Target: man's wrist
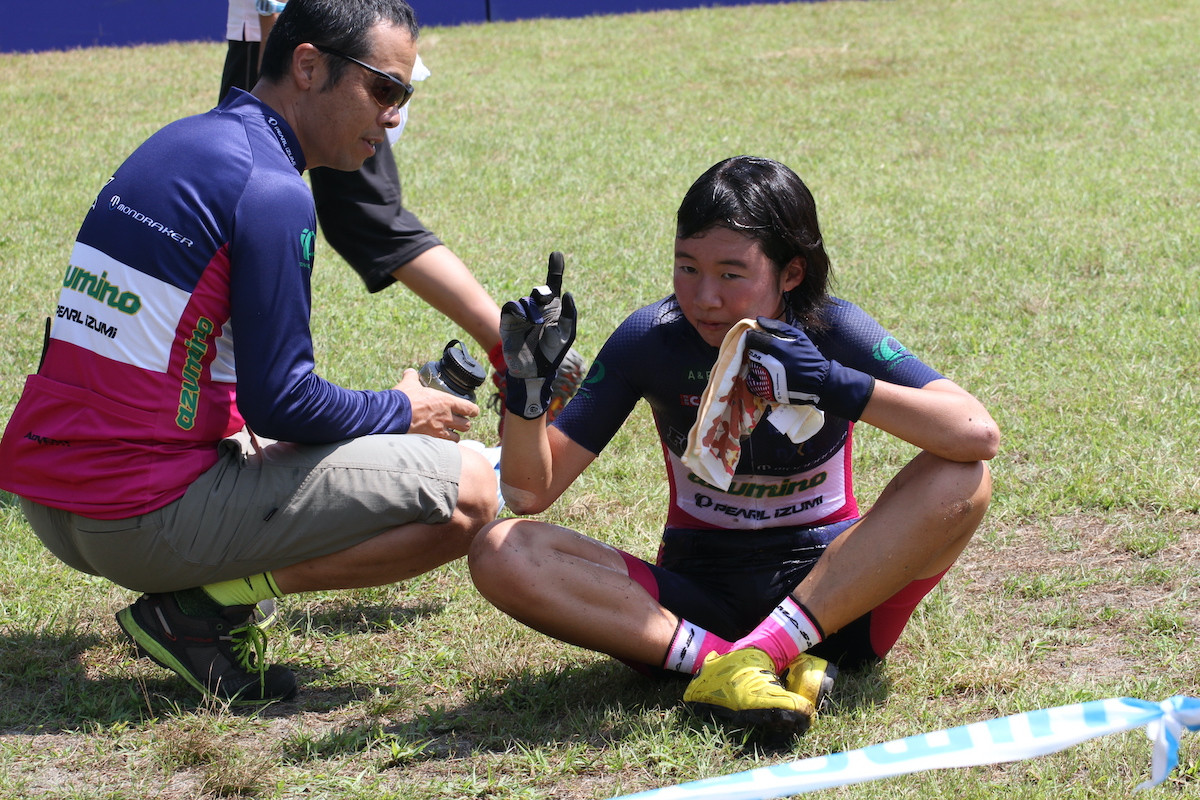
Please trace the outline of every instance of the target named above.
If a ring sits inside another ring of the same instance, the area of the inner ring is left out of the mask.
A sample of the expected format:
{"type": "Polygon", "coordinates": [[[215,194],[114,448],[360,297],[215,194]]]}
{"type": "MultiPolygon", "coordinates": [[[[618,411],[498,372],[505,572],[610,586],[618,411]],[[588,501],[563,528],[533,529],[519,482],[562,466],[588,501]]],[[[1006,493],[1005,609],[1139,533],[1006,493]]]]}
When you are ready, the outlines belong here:
{"type": "Polygon", "coordinates": [[[256,0],[256,11],[261,16],[269,16],[281,13],[286,5],[286,0],[256,0]]]}

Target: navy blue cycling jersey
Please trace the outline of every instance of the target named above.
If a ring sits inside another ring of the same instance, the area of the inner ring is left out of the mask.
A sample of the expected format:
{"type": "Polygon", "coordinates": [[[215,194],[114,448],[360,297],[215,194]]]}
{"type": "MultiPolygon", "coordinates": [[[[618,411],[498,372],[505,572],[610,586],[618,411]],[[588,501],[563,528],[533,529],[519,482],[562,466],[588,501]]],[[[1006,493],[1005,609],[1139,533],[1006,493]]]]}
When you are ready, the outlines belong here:
{"type": "MultiPolygon", "coordinates": [[[[798,446],[763,419],[742,445],[741,457],[727,492],[701,481],[680,461],[719,349],[706,343],[685,317],[672,296],[633,312],[611,335],[596,358],[579,393],[553,423],[573,441],[599,455],[641,399],[650,404],[663,450],[672,493],[666,526],[682,528],[757,529],[828,524],[860,515],[852,486],[851,462],[852,422],[826,413],[822,429],[798,446]]],[[[854,304],[834,298],[826,311],[827,325],[808,334],[824,356],[885,381],[919,388],[942,376],[913,355],[869,315],[854,304]]]]}
{"type": "Polygon", "coordinates": [[[301,443],[333,442],[369,434],[406,432],[412,418],[409,399],[400,391],[354,391],[332,384],[316,374],[309,321],[316,223],[312,197],[301,174],[306,165],[295,133],[280,116],[250,94],[233,90],[217,109],[170,124],[140,146],[105,185],[83,222],[65,273],[43,366],[30,378],[0,443],[0,487],[47,505],[98,518],[120,519],[152,511],[178,498],[218,457],[217,442],[246,424],[260,436],[301,443]]]}

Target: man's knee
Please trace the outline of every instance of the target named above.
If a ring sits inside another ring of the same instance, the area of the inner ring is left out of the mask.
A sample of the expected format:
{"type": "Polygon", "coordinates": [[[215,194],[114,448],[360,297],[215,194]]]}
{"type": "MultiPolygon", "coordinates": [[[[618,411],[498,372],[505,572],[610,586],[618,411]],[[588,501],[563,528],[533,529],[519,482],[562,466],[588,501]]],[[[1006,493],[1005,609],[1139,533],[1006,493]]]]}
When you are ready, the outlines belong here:
{"type": "Polygon", "coordinates": [[[497,481],[494,468],[482,455],[474,451],[463,448],[458,500],[455,513],[463,516],[465,523],[473,534],[486,524],[494,520],[499,512],[499,502],[497,481]]]}

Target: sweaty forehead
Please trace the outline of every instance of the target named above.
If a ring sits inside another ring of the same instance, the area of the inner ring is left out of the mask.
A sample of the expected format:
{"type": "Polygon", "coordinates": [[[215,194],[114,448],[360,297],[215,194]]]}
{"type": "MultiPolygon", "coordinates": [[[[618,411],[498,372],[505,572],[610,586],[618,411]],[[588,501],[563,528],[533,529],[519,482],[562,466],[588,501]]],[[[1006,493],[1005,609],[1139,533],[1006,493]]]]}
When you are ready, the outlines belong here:
{"type": "Polygon", "coordinates": [[[675,239],[675,248],[677,253],[684,253],[697,257],[701,256],[726,259],[734,257],[741,259],[750,258],[761,255],[762,251],[758,240],[744,233],[718,226],[712,226],[689,237],[675,239]]]}

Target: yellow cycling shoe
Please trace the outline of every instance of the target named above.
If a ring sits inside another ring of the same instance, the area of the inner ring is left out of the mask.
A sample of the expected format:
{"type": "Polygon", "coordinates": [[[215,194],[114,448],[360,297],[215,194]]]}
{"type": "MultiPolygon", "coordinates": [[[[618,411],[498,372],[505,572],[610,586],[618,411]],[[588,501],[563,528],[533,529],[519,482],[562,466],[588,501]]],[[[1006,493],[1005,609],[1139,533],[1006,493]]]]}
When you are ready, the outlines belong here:
{"type": "Polygon", "coordinates": [[[807,699],[818,713],[822,710],[838,673],[837,667],[824,659],[803,652],[793,660],[783,674],[782,683],[786,689],[807,699]]]}
{"type": "Polygon", "coordinates": [[[713,718],[737,727],[753,728],[772,734],[803,734],[808,728],[815,711],[814,703],[806,697],[785,688],[775,673],[772,660],[766,653],[755,648],[746,648],[719,655],[711,652],[684,692],[683,700],[685,707],[700,716],[713,718]]]}

